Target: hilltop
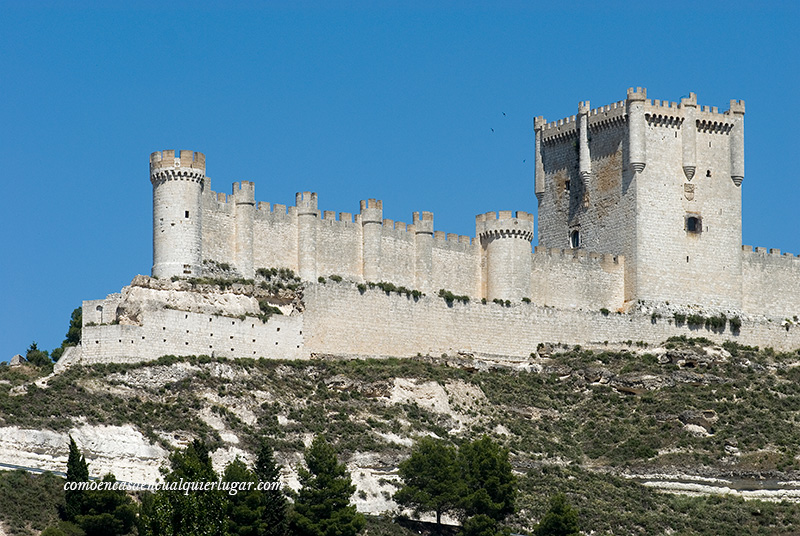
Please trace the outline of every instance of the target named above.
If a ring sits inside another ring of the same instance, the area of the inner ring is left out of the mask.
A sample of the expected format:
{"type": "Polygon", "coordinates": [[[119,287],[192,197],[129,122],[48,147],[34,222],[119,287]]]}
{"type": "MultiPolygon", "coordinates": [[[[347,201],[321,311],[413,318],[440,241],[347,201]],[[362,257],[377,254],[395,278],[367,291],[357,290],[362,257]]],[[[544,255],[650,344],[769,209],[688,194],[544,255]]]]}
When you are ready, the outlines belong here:
{"type": "Polygon", "coordinates": [[[614,534],[693,533],[741,532],[740,523],[775,534],[789,534],[791,526],[800,521],[798,506],[792,502],[743,501],[741,497],[779,501],[800,498],[795,482],[800,479],[798,410],[800,406],[800,352],[784,353],[684,337],[651,349],[641,343],[606,351],[542,346],[528,359],[512,365],[481,360],[468,355],[419,356],[411,359],[351,360],[334,358],[303,361],[168,356],[148,363],[75,366],[58,375],[39,379],[33,369],[0,368],[0,453],[5,462],[63,471],[67,432],[81,442],[94,476],[111,470],[122,480],[153,481],[170,448],[182,447],[194,438],[203,438],[211,444],[218,467],[239,455],[248,460],[260,436],[272,438],[288,484],[294,487],[302,450],[315,434],[326,433],[348,465],[358,489],[353,498],[360,510],[375,514],[392,513],[397,465],[408,453],[415,437],[434,435],[457,443],[487,434],[509,447],[522,492],[513,525],[522,530],[531,527],[546,509],[548,495],[562,490],[580,510],[583,530],[610,531],[614,534]],[[682,491],[696,497],[662,494],[657,488],[682,491]]]}

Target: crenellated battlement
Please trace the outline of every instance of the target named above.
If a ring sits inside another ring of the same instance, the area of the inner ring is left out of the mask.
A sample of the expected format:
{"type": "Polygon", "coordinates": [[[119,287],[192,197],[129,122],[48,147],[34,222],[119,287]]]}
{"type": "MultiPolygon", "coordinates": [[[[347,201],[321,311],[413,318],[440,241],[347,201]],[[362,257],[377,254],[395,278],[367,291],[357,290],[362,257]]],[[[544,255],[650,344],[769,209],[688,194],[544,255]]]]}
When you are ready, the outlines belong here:
{"type": "Polygon", "coordinates": [[[434,233],[433,212],[414,212],[412,215],[412,225],[413,225],[415,234],[427,234],[431,235],[434,233]]]}
{"type": "Polygon", "coordinates": [[[532,214],[521,211],[514,212],[512,217],[512,211],[500,211],[499,213],[495,212],[489,212],[482,214],[476,215],[476,237],[481,239],[492,238],[505,238],[510,237],[521,238],[530,242],[533,238],[534,226],[534,219],[532,214]]]}
{"type": "Polygon", "coordinates": [[[647,88],[628,88],[627,100],[589,109],[589,101],[581,101],[578,106],[578,114],[549,122],[542,117],[534,118],[534,129],[541,134],[541,142],[549,144],[557,143],[577,137],[578,127],[577,118],[582,114],[587,114],[589,130],[603,128],[624,123],[627,119],[628,105],[641,105],[648,125],[680,129],[686,116],[685,108],[693,108],[693,118],[696,117],[698,131],[728,134],[733,127],[731,116],[735,114],[745,114],[744,100],[730,100],[730,110],[720,112],[716,106],[697,106],[697,95],[691,92],[688,97],[683,97],[680,103],[665,100],[647,99],[647,88]]]}
{"type": "Polygon", "coordinates": [[[534,129],[540,131],[543,142],[551,143],[560,141],[577,136],[578,123],[576,118],[583,114],[587,114],[589,130],[604,128],[624,122],[626,115],[625,101],[620,101],[595,108],[590,108],[590,101],[581,101],[578,106],[578,114],[554,121],[549,123],[541,117],[534,118],[534,129]]]}
{"type": "Polygon", "coordinates": [[[742,251],[744,255],[782,259],[788,259],[792,261],[796,259],[800,260],[800,256],[795,256],[794,254],[787,252],[782,253],[780,249],[761,247],[755,247],[748,245],[742,245],[742,251]]]}
{"type": "Polygon", "coordinates": [[[298,192],[295,196],[295,206],[296,206],[298,215],[310,215],[317,216],[319,212],[317,209],[317,196],[316,192],[298,192]]]}
{"type": "Polygon", "coordinates": [[[247,181],[237,182],[232,184],[232,197],[237,205],[255,205],[255,187],[253,182],[247,181]]]}
{"type": "Polygon", "coordinates": [[[150,172],[151,182],[167,180],[188,180],[201,181],[205,176],[205,155],[199,152],[182,150],[177,151],[173,150],[164,150],[151,153],[150,158],[150,172]]]}

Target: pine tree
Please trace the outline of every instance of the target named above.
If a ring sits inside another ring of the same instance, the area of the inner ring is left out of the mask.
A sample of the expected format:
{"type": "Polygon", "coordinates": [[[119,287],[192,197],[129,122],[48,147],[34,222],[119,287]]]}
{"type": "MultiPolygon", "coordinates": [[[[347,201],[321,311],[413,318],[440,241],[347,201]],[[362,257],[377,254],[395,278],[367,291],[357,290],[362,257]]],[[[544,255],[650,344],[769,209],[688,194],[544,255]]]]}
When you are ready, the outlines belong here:
{"type": "Polygon", "coordinates": [[[365,518],[357,512],[355,506],[350,504],[350,499],[355,490],[345,465],[338,462],[333,447],[328,444],[322,436],[317,436],[306,453],[305,458],[307,469],[302,468],[298,471],[301,488],[297,495],[291,519],[291,530],[293,535],[302,536],[355,536],[365,525],[365,518]]]}
{"type": "MultiPolygon", "coordinates": [[[[263,529],[259,534],[265,536],[283,536],[287,534],[288,528],[288,501],[283,489],[263,490],[263,509],[261,517],[263,529]]],[[[258,452],[255,467],[255,474],[260,482],[269,483],[280,483],[280,469],[274,459],[273,451],[268,443],[263,442],[258,452]]]]}
{"type": "MultiPolygon", "coordinates": [[[[89,482],[89,477],[88,465],[85,459],[73,438],[69,436],[70,441],[67,465],[66,482],[89,482]]],[[[75,490],[67,489],[65,492],[65,505],[61,517],[67,521],[74,521],[77,516],[83,513],[86,499],[86,491],[82,490],[75,490]]]]}
{"type": "Polygon", "coordinates": [[[454,447],[446,445],[443,441],[430,438],[422,438],[414,446],[410,457],[399,465],[399,474],[404,484],[394,497],[398,504],[413,509],[415,516],[427,512],[435,512],[437,524],[441,524],[441,515],[458,507],[460,495],[460,477],[456,459],[457,453],[454,447]]]}
{"type": "MultiPolygon", "coordinates": [[[[255,489],[255,484],[252,490],[240,490],[234,494],[228,493],[226,504],[226,516],[228,520],[227,529],[232,536],[262,536],[261,517],[263,509],[263,495],[262,491],[255,489]]],[[[249,469],[240,458],[236,458],[226,466],[223,476],[222,481],[228,483],[251,483],[256,484],[258,480],[254,472],[249,469]]]]}
{"type": "MultiPolygon", "coordinates": [[[[136,516],[137,509],[132,500],[123,490],[81,490],[65,489],[65,504],[60,516],[66,521],[71,522],[80,527],[87,536],[117,536],[129,533],[133,528],[136,516]]],[[[88,464],[73,438],[70,436],[69,454],[67,464],[67,482],[89,482],[88,464]]],[[[114,483],[116,479],[111,473],[102,478],[102,482],[114,483]]]]}
{"type": "Polygon", "coordinates": [[[503,448],[486,435],[480,439],[463,445],[459,450],[458,458],[464,489],[462,493],[461,506],[465,517],[484,514],[497,521],[501,521],[508,515],[515,512],[516,482],[508,456],[508,450],[503,448]]]}

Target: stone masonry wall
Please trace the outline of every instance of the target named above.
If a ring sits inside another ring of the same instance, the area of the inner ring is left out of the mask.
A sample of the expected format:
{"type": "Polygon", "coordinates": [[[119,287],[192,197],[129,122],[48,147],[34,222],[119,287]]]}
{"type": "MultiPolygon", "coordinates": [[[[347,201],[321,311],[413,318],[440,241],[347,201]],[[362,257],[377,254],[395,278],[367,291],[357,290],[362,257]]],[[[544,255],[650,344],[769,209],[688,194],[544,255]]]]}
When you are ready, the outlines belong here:
{"type": "Polygon", "coordinates": [[[581,309],[589,311],[599,311],[604,308],[615,311],[623,307],[624,297],[625,261],[624,257],[607,254],[595,254],[579,250],[548,248],[537,246],[532,258],[531,300],[534,304],[566,309],[581,309]]]}
{"type": "Polygon", "coordinates": [[[742,257],[743,275],[742,279],[743,295],[743,309],[748,314],[763,314],[768,313],[770,317],[788,319],[796,323],[795,318],[800,317],[800,258],[788,253],[781,255],[780,250],[761,248],[754,250],[749,246],[743,246],[742,257]]]}
{"type": "Polygon", "coordinates": [[[674,335],[702,336],[718,342],[732,340],[744,344],[788,350],[800,347],[800,326],[785,327],[775,322],[757,322],[745,319],[738,336],[727,330],[720,334],[702,328],[694,330],[686,326],[677,326],[669,319],[659,319],[654,322],[649,314],[604,314],[599,311],[567,310],[515,302],[509,307],[472,300],[467,304],[455,302],[449,307],[443,299],[428,295],[417,300],[396,294],[387,295],[378,289],[368,289],[362,294],[346,283],[337,284],[312,285],[305,291],[306,307],[304,324],[305,354],[331,354],[373,356],[412,356],[418,353],[434,355],[462,352],[486,355],[526,357],[536,350],[538,343],[594,344],[642,341],[655,345],[674,335]]]}
{"type": "MultiPolygon", "coordinates": [[[[131,301],[149,304],[134,316],[137,323],[90,325],[97,305],[119,303],[118,295],[112,295],[109,302],[98,300],[84,302],[84,322],[82,342],[67,362],[57,364],[60,370],[74,363],[131,362],[155,359],[163,355],[211,355],[228,357],[305,358],[326,354],[350,356],[412,356],[418,353],[436,355],[463,352],[490,356],[527,357],[542,343],[563,343],[573,345],[596,345],[641,341],[656,345],[675,335],[702,336],[720,343],[727,339],[748,345],[790,350],[800,347],[800,323],[771,321],[755,317],[744,317],[740,332],[734,335],[727,329],[721,333],[675,325],[670,318],[654,318],[647,312],[620,313],[595,309],[556,308],[548,304],[513,302],[508,306],[473,299],[466,304],[455,301],[450,306],[440,297],[428,294],[417,299],[375,288],[359,291],[353,282],[336,282],[328,280],[325,284],[307,283],[304,290],[304,312],[273,316],[266,322],[250,317],[238,317],[158,307],[144,293],[127,302],[129,311],[131,301]]],[[[576,266],[589,266],[585,272],[597,276],[609,266],[603,267],[604,260],[559,263],[558,257],[536,254],[534,264],[549,263],[553,273],[562,273],[564,286],[574,282],[576,266]]],[[[621,281],[612,274],[622,272],[623,266],[616,265],[610,270],[609,281],[617,281],[607,291],[620,291],[621,281]]],[[[215,298],[214,304],[228,299],[233,310],[236,302],[223,296],[215,298]]]]}
{"type": "Polygon", "coordinates": [[[303,345],[303,316],[274,315],[265,323],[254,317],[239,318],[167,309],[159,311],[147,311],[142,314],[141,325],[126,325],[122,324],[89,326],[83,328],[79,363],[93,362],[133,362],[154,359],[163,355],[210,355],[226,357],[256,357],[291,359],[301,357],[303,345]]]}

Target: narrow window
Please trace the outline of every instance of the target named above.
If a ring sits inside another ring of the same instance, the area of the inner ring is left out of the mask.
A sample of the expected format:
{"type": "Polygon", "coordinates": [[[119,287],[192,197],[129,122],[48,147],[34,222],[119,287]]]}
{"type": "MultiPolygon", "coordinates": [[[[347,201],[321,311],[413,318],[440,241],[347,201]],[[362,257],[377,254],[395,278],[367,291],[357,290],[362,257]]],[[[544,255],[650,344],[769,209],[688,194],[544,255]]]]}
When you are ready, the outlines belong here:
{"type": "Polygon", "coordinates": [[[573,230],[570,234],[570,244],[571,248],[576,249],[580,248],[580,238],[579,231],[577,230],[573,230]]]}
{"type": "Polygon", "coordinates": [[[711,171],[712,170],[707,170],[706,177],[710,177],[709,178],[712,176],[711,171]]]}
{"type": "Polygon", "coordinates": [[[187,218],[188,220],[189,216],[189,211],[185,211],[185,218],[187,218]]]}

